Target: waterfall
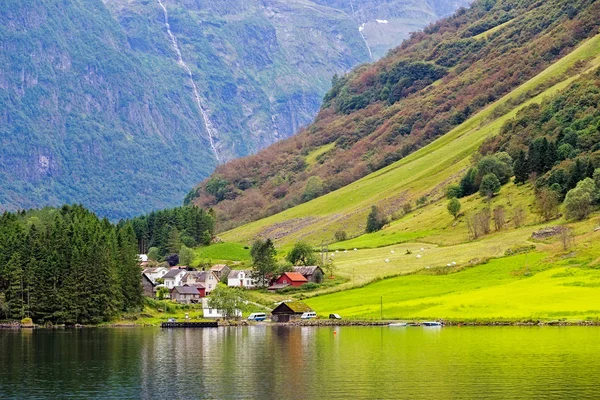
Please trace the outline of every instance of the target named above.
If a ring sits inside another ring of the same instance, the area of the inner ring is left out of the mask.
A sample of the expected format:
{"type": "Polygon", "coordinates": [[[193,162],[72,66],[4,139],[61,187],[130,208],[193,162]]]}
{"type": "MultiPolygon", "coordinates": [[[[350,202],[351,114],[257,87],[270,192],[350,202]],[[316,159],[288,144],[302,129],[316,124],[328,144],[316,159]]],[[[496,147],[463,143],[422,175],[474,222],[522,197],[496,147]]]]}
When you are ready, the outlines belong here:
{"type": "Polygon", "coordinates": [[[210,145],[213,152],[218,163],[222,163],[215,144],[215,137],[217,133],[209,118],[208,112],[199,94],[199,92],[194,80],[192,71],[184,61],[176,38],[170,28],[169,17],[167,9],[161,0],[157,0],[163,10],[165,25],[173,47],[176,53],[178,64],[186,70],[190,81],[198,109],[202,117],[207,132],[210,145]]]}
{"type": "MultiPolygon", "coordinates": [[[[365,36],[364,37],[363,31],[365,24],[366,23],[364,23],[359,26],[358,31],[359,29],[359,33],[365,44],[369,54],[371,60],[373,60],[373,57],[372,52],[368,43],[365,36]]],[[[353,16],[358,23],[360,24],[360,20],[357,18],[355,10],[353,4],[352,0],[350,0],[350,4],[353,16]]]]}

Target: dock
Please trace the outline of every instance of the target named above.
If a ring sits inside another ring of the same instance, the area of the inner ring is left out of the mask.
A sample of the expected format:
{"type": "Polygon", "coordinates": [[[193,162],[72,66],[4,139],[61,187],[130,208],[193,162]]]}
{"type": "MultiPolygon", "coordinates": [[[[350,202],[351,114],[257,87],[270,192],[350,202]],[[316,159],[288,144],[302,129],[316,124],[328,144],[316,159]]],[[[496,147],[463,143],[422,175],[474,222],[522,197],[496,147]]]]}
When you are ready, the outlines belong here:
{"type": "Polygon", "coordinates": [[[211,322],[165,322],[161,323],[161,328],[218,328],[218,322],[214,321],[215,322],[210,321],[211,322]]]}

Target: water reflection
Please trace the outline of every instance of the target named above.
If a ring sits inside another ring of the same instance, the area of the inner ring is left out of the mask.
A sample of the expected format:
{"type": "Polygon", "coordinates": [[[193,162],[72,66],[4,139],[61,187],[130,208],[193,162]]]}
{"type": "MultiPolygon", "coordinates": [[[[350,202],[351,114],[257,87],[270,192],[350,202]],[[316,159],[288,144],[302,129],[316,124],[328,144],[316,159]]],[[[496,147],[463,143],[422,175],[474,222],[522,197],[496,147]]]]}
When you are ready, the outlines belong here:
{"type": "Polygon", "coordinates": [[[220,399],[241,398],[284,399],[409,398],[590,398],[598,396],[595,386],[600,374],[595,362],[599,356],[600,328],[449,328],[439,329],[371,327],[326,328],[257,326],[245,328],[162,330],[157,328],[13,331],[0,331],[0,398],[194,398],[220,399]]]}

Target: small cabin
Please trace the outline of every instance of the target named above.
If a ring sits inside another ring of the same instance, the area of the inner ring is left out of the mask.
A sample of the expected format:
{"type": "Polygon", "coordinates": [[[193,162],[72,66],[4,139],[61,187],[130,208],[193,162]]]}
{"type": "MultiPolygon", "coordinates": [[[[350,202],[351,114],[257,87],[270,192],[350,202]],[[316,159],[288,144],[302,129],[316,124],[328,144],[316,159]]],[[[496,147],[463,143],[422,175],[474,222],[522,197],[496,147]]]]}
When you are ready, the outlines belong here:
{"type": "Polygon", "coordinates": [[[302,302],[296,301],[290,302],[283,302],[278,305],[271,313],[271,318],[273,322],[288,322],[293,320],[300,319],[303,313],[313,311],[309,306],[302,302]]]}

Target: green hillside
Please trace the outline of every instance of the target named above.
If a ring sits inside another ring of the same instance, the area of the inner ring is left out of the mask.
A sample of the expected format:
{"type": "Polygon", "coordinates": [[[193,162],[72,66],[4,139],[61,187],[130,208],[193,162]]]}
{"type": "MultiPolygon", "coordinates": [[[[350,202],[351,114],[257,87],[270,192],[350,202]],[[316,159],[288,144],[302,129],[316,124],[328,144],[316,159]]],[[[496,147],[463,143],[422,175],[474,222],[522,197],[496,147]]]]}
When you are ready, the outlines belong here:
{"type": "MultiPolygon", "coordinates": [[[[224,240],[241,242],[250,241],[259,236],[269,237],[284,245],[301,239],[318,243],[322,240],[332,241],[334,233],[341,229],[352,235],[364,233],[364,224],[371,205],[377,204],[391,214],[400,210],[402,205],[408,202],[414,204],[419,197],[426,196],[429,203],[445,196],[445,187],[458,180],[470,164],[470,158],[487,138],[498,133],[504,123],[515,116],[519,110],[533,103],[539,103],[545,98],[565,88],[584,72],[600,66],[600,34],[584,43],[568,55],[509,94],[472,117],[444,136],[403,159],[339,190],[270,217],[240,227],[220,235],[224,240]],[[514,99],[534,93],[550,83],[550,87],[521,104],[511,107],[514,99]],[[578,73],[569,73],[582,59],[586,66],[578,73]],[[556,77],[563,77],[557,83],[556,77]]],[[[394,229],[393,223],[390,230],[394,229]]]]}
{"type": "MultiPolygon", "coordinates": [[[[404,158],[343,188],[275,215],[220,234],[226,241],[248,243],[258,237],[273,238],[284,254],[296,240],[304,240],[314,244],[329,243],[328,257],[334,261],[336,276],[345,280],[336,286],[326,285],[315,290],[290,294],[296,298],[302,298],[322,316],[337,312],[347,319],[446,319],[461,321],[598,320],[600,312],[594,304],[599,295],[600,229],[597,208],[600,198],[600,154],[598,146],[600,125],[600,35],[596,35],[508,94],[471,117],[443,136],[404,158]],[[464,178],[469,168],[475,168],[500,151],[513,161],[520,152],[527,155],[525,183],[515,183],[516,177],[501,186],[498,194],[489,198],[478,193],[460,197],[461,210],[455,219],[447,210],[446,189],[464,178]],[[586,201],[592,214],[572,217],[568,206],[572,193],[586,179],[593,189],[586,201]],[[382,230],[365,234],[367,212],[376,204],[389,219],[382,230]],[[537,144],[545,140],[555,146],[548,154],[543,168],[536,170],[534,155],[537,144]],[[542,212],[541,195],[549,190],[556,198],[555,208],[547,218],[542,212]],[[472,226],[475,216],[486,214],[489,232],[475,235],[472,226]],[[349,235],[349,240],[336,242],[333,234],[343,230],[349,235]]],[[[307,156],[318,159],[321,148],[307,156]]]]}
{"type": "Polygon", "coordinates": [[[568,78],[593,66],[598,40],[588,41],[598,34],[598,3],[581,0],[567,5],[561,1],[532,2],[476,1],[473,6],[435,24],[416,34],[381,60],[371,65],[362,65],[346,75],[336,78],[314,123],[294,137],[265,149],[256,155],[221,165],[210,178],[201,183],[187,198],[195,204],[216,209],[219,229],[224,230],[279,213],[289,220],[305,217],[294,206],[308,202],[307,209],[317,209],[312,220],[299,219],[291,226],[274,227],[281,232],[263,232],[271,236],[303,235],[299,230],[322,222],[326,214],[327,225],[346,225],[354,234],[360,231],[355,216],[361,219],[375,199],[384,208],[386,215],[392,215],[406,202],[414,202],[424,195],[435,197],[436,193],[427,181],[440,183],[467,166],[468,157],[483,139],[497,131],[515,110],[544,92],[548,94],[568,85],[568,78]],[[336,192],[337,204],[310,200],[331,192],[336,192]],[[443,163],[448,167],[443,175],[431,176],[444,168],[443,163]],[[425,149],[436,152],[427,158],[425,149]],[[441,136],[445,138],[428,147],[441,136]],[[392,174],[400,165],[406,167],[392,174]],[[337,195],[352,192],[351,196],[337,195]]]}

